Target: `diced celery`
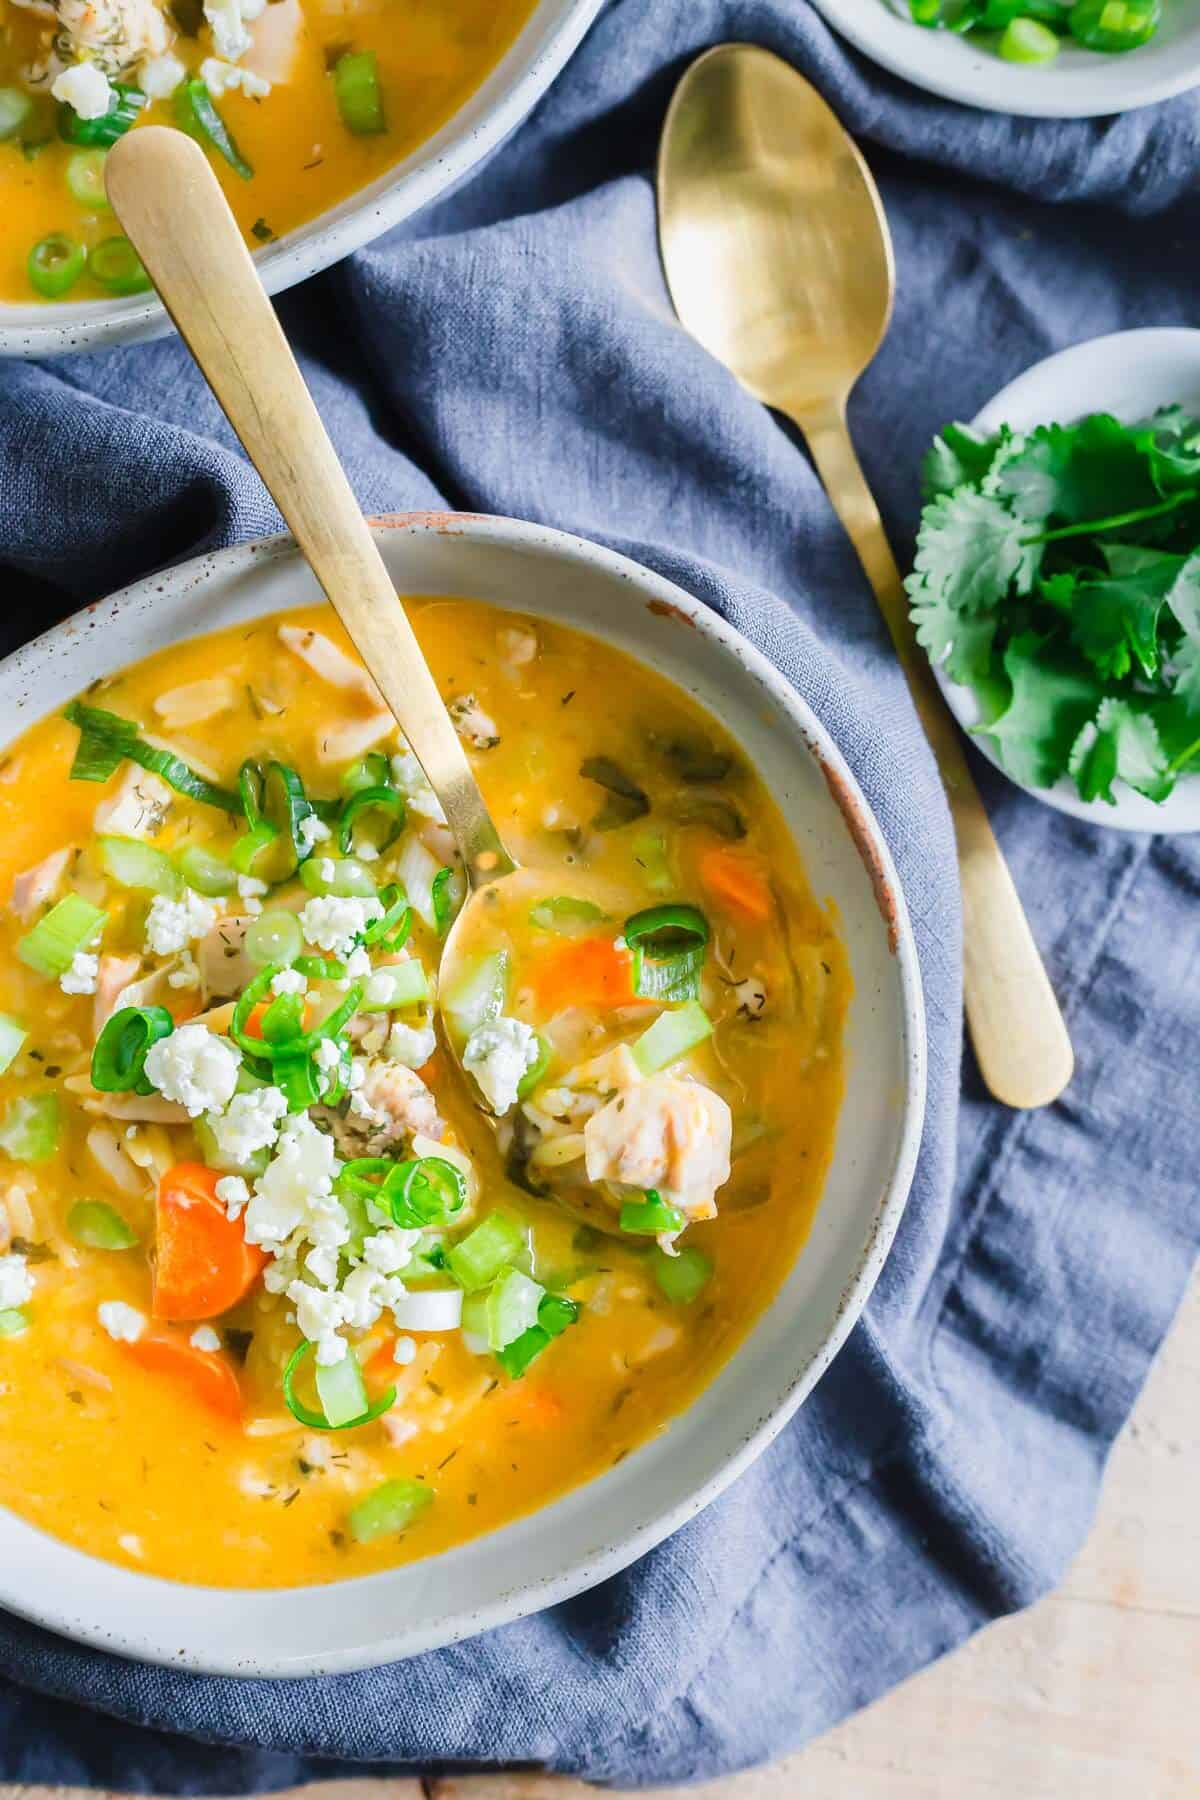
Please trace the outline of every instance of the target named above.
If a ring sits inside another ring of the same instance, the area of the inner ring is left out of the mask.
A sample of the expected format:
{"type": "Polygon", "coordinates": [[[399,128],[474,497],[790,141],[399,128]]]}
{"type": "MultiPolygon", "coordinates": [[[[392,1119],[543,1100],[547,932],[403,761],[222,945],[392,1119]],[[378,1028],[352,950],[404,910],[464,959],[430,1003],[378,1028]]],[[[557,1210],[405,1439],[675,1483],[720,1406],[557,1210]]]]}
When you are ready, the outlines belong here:
{"type": "Polygon", "coordinates": [[[107,918],[106,913],[75,894],[68,894],[17,943],[17,956],[35,972],[56,979],[69,969],[76,955],[92,944],[102,930],[107,918]]]}
{"type": "Polygon", "coordinates": [[[479,1027],[495,1020],[503,1011],[507,994],[511,959],[506,951],[499,950],[488,955],[464,958],[450,985],[442,990],[440,996],[442,1009],[458,1032],[465,1038],[479,1027]]]}
{"type": "Polygon", "coordinates": [[[502,1272],[488,1292],[486,1304],[487,1341],[493,1350],[501,1350],[537,1322],[539,1304],[545,1292],[543,1287],[516,1268],[510,1267],[502,1272]]]}
{"type": "Polygon", "coordinates": [[[9,1015],[0,1014],[0,1073],[5,1072],[12,1064],[28,1037],[28,1031],[9,1015]]]}
{"type": "Polygon", "coordinates": [[[0,1337],[18,1336],[28,1329],[29,1321],[27,1314],[21,1308],[7,1308],[0,1311],[0,1337]]]}
{"type": "Polygon", "coordinates": [[[578,1319],[580,1309],[578,1304],[559,1294],[545,1293],[538,1308],[537,1322],[528,1328],[509,1344],[497,1352],[497,1359],[510,1377],[516,1379],[523,1375],[531,1364],[553,1340],[578,1319]]]}
{"type": "Polygon", "coordinates": [[[67,1216],[67,1231],[76,1242],[90,1248],[117,1251],[133,1247],[139,1242],[137,1235],[122,1216],[108,1203],[97,1201],[78,1201],[70,1209],[67,1216]]]}
{"type": "Polygon", "coordinates": [[[434,1498],[433,1491],[422,1483],[411,1479],[400,1478],[385,1482],[356,1505],[347,1516],[350,1532],[357,1542],[363,1543],[385,1534],[401,1532],[417,1520],[430,1506],[434,1498]]]}
{"type": "Polygon", "coordinates": [[[538,1051],[536,1059],[518,1083],[517,1094],[519,1099],[524,1099],[534,1091],[544,1079],[551,1062],[553,1054],[552,1046],[539,1032],[536,1037],[538,1051]]]}
{"type": "Polygon", "coordinates": [[[418,960],[410,958],[404,961],[377,969],[368,980],[362,1004],[363,1010],[392,1010],[415,1005],[429,998],[429,981],[425,970],[418,960]]]}
{"type": "Polygon", "coordinates": [[[697,1298],[712,1276],[713,1264],[703,1252],[693,1246],[684,1246],[674,1258],[657,1249],[651,1252],[651,1263],[656,1281],[666,1297],[676,1303],[690,1304],[697,1298]]]}
{"type": "Polygon", "coordinates": [[[252,919],[245,932],[243,946],[248,959],[259,968],[283,964],[291,964],[303,949],[303,932],[298,919],[294,913],[278,910],[272,910],[252,919]]]}
{"type": "Polygon", "coordinates": [[[20,1097],[12,1101],[0,1119],[0,1147],[16,1162],[37,1163],[48,1159],[58,1149],[60,1114],[58,1097],[52,1093],[20,1097]]]}
{"type": "Polygon", "coordinates": [[[187,845],[178,853],[177,864],[186,885],[205,896],[220,896],[233,892],[237,882],[237,874],[232,865],[197,845],[187,845]]]}
{"type": "Polygon", "coordinates": [[[678,1061],[710,1036],[713,1029],[712,1023],[698,1001],[690,1001],[676,1009],[663,1012],[631,1047],[633,1057],[642,1076],[650,1076],[678,1061]]]}
{"type": "Polygon", "coordinates": [[[410,905],[431,931],[438,931],[438,922],[433,896],[433,884],[442,866],[416,837],[409,837],[405,842],[396,861],[396,877],[410,905]]]}
{"type": "Polygon", "coordinates": [[[360,1366],[352,1352],[348,1351],[338,1363],[326,1365],[317,1364],[315,1374],[317,1392],[330,1427],[338,1428],[361,1416],[368,1410],[369,1402],[360,1366]]]}
{"type": "Polygon", "coordinates": [[[179,871],[165,853],[140,840],[113,836],[100,836],[96,839],[97,857],[103,872],[124,887],[174,897],[182,892],[183,880],[179,871]]]}
{"type": "Polygon", "coordinates": [[[447,1253],[447,1264],[452,1275],[468,1293],[490,1284],[497,1276],[525,1247],[525,1240],[520,1228],[512,1218],[502,1212],[492,1212],[447,1253]]]}

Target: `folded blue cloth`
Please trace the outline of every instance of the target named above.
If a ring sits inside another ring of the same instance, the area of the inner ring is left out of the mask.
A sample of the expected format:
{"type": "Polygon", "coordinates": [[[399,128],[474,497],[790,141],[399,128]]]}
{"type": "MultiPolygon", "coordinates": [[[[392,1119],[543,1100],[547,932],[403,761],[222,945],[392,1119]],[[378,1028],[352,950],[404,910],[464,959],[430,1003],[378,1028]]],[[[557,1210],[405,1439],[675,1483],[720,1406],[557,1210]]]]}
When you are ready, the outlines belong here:
{"type": "MultiPolygon", "coordinates": [[[[897,1245],[861,1324],[803,1412],[724,1498],[632,1569],[575,1601],[472,1642],[373,1672],[307,1683],[236,1683],[129,1665],[0,1615],[0,1778],[192,1793],[267,1788],[370,1763],[381,1770],[532,1762],[627,1786],[710,1777],[789,1750],[1056,1581],[1087,1529],[1104,1461],[1172,1316],[1200,1237],[1194,1170],[1200,1141],[1197,898],[1200,845],[1108,833],[1051,813],[981,767],[984,791],[1073,1030],[1079,1074],[1056,1107],[1022,1116],[990,1104],[961,1048],[958,898],[947,809],[862,577],[801,448],[675,324],[657,262],[651,169],[667,96],[691,55],[719,39],[751,39],[781,52],[816,81],[863,143],[880,180],[896,240],[900,296],[888,342],[855,397],[852,425],[902,558],[911,550],[919,453],[943,419],[969,416],[1002,383],[1047,351],[1119,326],[1184,322],[1195,312],[1197,111],[1190,99],[1107,122],[1038,123],[961,110],[921,95],[849,54],[810,6],[775,0],[614,0],[540,111],[468,189],[282,302],[281,313],[366,509],[460,506],[548,521],[612,543],[684,584],[766,649],[834,731],[880,818],[900,868],[919,941],[929,1016],[930,1100],[920,1167],[897,1245]]],[[[12,644],[77,603],[190,553],[279,526],[186,353],[170,342],[0,372],[0,531],[12,644]]]]}

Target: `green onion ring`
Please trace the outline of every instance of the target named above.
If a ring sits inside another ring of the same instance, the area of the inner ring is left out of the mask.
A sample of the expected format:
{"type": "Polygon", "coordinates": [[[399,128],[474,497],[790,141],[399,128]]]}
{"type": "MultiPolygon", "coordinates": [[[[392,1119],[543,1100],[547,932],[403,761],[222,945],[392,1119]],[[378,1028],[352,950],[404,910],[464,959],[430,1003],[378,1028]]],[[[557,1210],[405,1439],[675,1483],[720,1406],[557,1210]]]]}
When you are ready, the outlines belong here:
{"type": "Polygon", "coordinates": [[[313,1429],[327,1431],[352,1429],[370,1423],[389,1410],[396,1400],[395,1386],[389,1387],[364,1413],[338,1426],[332,1426],[323,1411],[319,1413],[307,1407],[296,1398],[294,1391],[295,1376],[301,1362],[314,1347],[310,1341],[304,1339],[297,1347],[285,1368],[282,1379],[283,1396],[289,1411],[299,1422],[313,1429]]]}
{"type": "Polygon", "coordinates": [[[377,844],[381,853],[387,850],[400,834],[405,824],[406,812],[404,796],[392,786],[375,785],[358,789],[347,798],[341,810],[338,826],[338,846],[343,855],[353,854],[355,826],[361,813],[378,808],[388,815],[386,836],[377,844]]]}
{"type": "Polygon", "coordinates": [[[147,1052],[154,1043],[171,1034],[175,1021],[165,1007],[151,1006],[146,1008],[130,1007],[121,1008],[108,1019],[94,1047],[91,1064],[92,1086],[100,1092],[132,1092],[145,1095],[155,1091],[143,1072],[147,1052]]]}
{"type": "Polygon", "coordinates": [[[639,996],[670,1001],[682,1001],[699,997],[699,973],[704,961],[710,934],[707,920],[700,910],[690,905],[671,903],[640,911],[626,920],[622,933],[634,956],[633,989],[639,996]]]}

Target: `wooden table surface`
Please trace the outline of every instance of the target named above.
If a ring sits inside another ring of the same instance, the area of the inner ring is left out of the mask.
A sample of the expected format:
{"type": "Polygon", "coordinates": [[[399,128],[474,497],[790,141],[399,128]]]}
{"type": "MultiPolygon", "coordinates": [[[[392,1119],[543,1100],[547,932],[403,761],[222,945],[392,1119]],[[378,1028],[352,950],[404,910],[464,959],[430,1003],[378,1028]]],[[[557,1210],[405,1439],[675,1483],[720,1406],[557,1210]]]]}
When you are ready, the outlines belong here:
{"type": "MultiPolygon", "coordinates": [[[[675,1793],[731,1800],[983,1800],[1197,1800],[1200,1795],[1200,1313],[1200,1283],[1195,1283],[1139,1406],[1113,1457],[1093,1534],[1059,1591],[1026,1614],[1001,1621],[867,1710],[775,1767],[675,1793]]],[[[301,1791],[310,1800],[578,1800],[596,1790],[549,1776],[330,1783],[301,1791]]],[[[48,1800],[48,1790],[0,1787],[0,1800],[48,1800]]]]}

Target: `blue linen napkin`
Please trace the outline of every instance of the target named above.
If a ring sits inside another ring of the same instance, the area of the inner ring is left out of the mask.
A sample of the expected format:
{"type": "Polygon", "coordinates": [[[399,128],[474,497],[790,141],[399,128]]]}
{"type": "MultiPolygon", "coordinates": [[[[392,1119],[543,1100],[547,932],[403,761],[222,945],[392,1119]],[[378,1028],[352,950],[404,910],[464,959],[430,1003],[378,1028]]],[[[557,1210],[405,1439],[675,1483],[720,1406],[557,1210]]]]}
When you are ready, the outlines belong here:
{"type": "MultiPolygon", "coordinates": [[[[1193,1184],[1200,1111],[1188,1072],[1200,1065],[1197,842],[1110,834],[1049,812],[980,766],[981,783],[1073,1030],[1079,1074],[1055,1108],[1020,1116],[989,1103],[961,1046],[958,901],[947,810],[864,582],[802,450],[676,326],[657,265],[651,166],[668,93],[691,55],[722,38],[751,39],[781,52],[815,80],[862,142],[880,181],[896,240],[900,296],[888,342],[855,398],[852,425],[902,559],[912,547],[920,450],[943,419],[966,416],[1030,361],[1083,337],[1128,326],[1188,322],[1194,309],[1198,110],[1191,99],[1106,122],[1037,123],[965,111],[920,94],[850,54],[810,6],[775,0],[613,0],[539,113],[459,195],[281,302],[281,313],[366,509],[461,506],[544,520],[616,544],[714,605],[776,659],[842,744],[892,844],[918,935],[929,1015],[930,1107],[914,1193],[889,1264],[853,1338],[798,1418],[720,1501],[629,1571],[570,1603],[467,1644],[372,1672],[307,1683],[224,1682],[125,1664],[0,1615],[0,1778],[218,1794],[351,1771],[531,1763],[631,1786],[711,1777],[792,1749],[1002,1614],[1031,1602],[1058,1578],[1088,1527],[1104,1462],[1178,1303],[1200,1236],[1193,1184]]],[[[185,352],[167,343],[0,371],[0,527],[10,645],[67,609],[165,562],[279,526],[185,352]]]]}

